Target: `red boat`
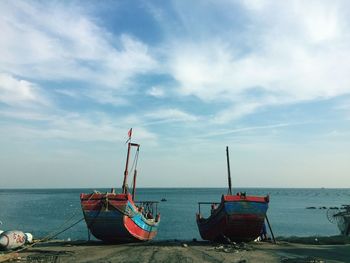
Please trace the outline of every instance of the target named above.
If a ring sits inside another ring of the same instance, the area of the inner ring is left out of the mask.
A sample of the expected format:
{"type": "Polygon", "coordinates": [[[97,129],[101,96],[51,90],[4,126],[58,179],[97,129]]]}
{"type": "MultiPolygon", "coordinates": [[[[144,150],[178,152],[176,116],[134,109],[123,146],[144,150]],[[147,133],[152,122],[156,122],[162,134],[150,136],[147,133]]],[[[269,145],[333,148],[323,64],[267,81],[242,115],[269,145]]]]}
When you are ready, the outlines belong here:
{"type": "Polygon", "coordinates": [[[153,239],[156,235],[160,220],[160,215],[157,210],[157,201],[143,201],[135,202],[136,180],[137,172],[136,168],[140,144],[131,143],[131,135],[132,129],[130,129],[129,134],[127,157],[122,189],[122,193],[117,194],[113,188],[110,193],[102,193],[96,192],[88,194],[82,193],[80,196],[82,209],[87,226],[90,232],[98,239],[108,242],[124,242],[145,241],[153,239]],[[134,173],[132,193],[129,193],[127,182],[130,152],[132,147],[136,147],[136,152],[134,162],[134,173]]]}
{"type": "Polygon", "coordinates": [[[263,228],[269,201],[269,196],[262,197],[258,196],[248,196],[244,193],[237,193],[236,195],[232,195],[231,182],[228,147],[226,147],[228,171],[228,179],[229,187],[227,195],[222,195],[220,203],[210,202],[199,202],[199,211],[196,217],[199,230],[201,236],[203,240],[218,241],[227,240],[239,242],[244,241],[246,242],[254,240],[260,236],[263,228]],[[201,204],[211,204],[211,214],[208,218],[204,218],[201,213],[201,204]]]}

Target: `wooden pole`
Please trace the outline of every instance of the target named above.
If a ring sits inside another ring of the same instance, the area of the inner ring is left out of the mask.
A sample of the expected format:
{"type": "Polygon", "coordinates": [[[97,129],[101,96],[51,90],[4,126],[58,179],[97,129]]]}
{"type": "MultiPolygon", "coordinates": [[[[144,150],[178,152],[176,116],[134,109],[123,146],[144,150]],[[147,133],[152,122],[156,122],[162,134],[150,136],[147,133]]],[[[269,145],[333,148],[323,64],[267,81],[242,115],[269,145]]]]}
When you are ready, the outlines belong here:
{"type": "Polygon", "coordinates": [[[274,244],[276,244],[276,242],[272,229],[268,219],[267,215],[266,213],[265,217],[268,224],[268,226],[270,230],[271,235],[273,239],[274,244]]]}
{"type": "Polygon", "coordinates": [[[228,174],[228,183],[229,187],[228,192],[231,196],[232,195],[232,191],[231,178],[230,167],[229,154],[229,150],[227,145],[226,147],[227,162],[228,174]]]}
{"type": "Polygon", "coordinates": [[[127,192],[127,188],[126,185],[127,181],[128,171],[129,158],[130,152],[131,143],[129,141],[128,145],[128,149],[127,154],[126,164],[124,174],[124,179],[122,189],[124,194],[128,193],[127,192]]]}

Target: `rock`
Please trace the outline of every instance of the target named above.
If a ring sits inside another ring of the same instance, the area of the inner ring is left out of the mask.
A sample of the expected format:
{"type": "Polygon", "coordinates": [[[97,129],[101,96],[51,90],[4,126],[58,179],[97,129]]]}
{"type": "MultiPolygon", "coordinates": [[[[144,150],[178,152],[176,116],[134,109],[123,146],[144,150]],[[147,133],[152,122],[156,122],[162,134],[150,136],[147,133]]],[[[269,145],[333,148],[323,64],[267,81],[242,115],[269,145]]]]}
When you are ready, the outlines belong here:
{"type": "Polygon", "coordinates": [[[184,243],[184,244],[181,245],[186,248],[188,247],[188,245],[184,243]]]}
{"type": "Polygon", "coordinates": [[[224,249],[224,246],[221,245],[214,248],[217,250],[221,250],[224,249]]]}
{"type": "Polygon", "coordinates": [[[239,247],[242,248],[246,248],[246,244],[242,242],[242,243],[239,244],[239,247]]]}

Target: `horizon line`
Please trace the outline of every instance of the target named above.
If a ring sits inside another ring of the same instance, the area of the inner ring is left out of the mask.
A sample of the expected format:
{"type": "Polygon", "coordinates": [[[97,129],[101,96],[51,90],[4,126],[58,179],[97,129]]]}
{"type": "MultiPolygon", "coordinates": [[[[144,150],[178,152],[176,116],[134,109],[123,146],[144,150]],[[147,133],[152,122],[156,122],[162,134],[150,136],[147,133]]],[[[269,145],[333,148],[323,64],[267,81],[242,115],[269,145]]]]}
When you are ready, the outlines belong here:
{"type": "MultiPolygon", "coordinates": [[[[122,187],[0,187],[0,190],[63,190],[68,189],[66,190],[81,189],[109,189],[113,188],[117,189],[122,187]]],[[[233,187],[233,189],[237,188],[242,189],[240,188],[255,189],[350,189],[350,187],[259,187],[251,186],[247,187],[241,186],[237,186],[239,187],[233,187]]],[[[151,187],[145,186],[147,187],[139,187],[136,189],[225,189],[228,187],[202,187],[198,186],[190,187],[184,187],[180,186],[172,187],[151,187]]]]}

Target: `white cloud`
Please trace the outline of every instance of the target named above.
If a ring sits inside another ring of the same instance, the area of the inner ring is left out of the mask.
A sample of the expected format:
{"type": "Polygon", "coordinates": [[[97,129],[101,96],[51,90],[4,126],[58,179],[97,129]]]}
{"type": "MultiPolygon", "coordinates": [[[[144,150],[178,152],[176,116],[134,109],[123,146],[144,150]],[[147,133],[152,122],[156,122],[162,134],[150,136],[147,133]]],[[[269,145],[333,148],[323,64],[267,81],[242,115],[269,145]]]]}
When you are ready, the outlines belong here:
{"type": "MultiPolygon", "coordinates": [[[[233,108],[233,119],[255,112],[261,105],[265,106],[274,105],[280,101],[287,103],[333,97],[350,93],[350,79],[347,74],[350,70],[350,31],[349,6],[346,1],[284,1],[280,2],[272,1],[243,1],[241,6],[244,19],[244,27],[236,28],[241,31],[235,34],[235,25],[238,19],[224,11],[238,6],[235,0],[232,6],[226,4],[215,4],[215,8],[220,8],[227,24],[227,31],[216,35],[209,34],[196,38],[174,38],[172,47],[168,49],[169,72],[179,84],[178,90],[181,95],[188,96],[195,96],[206,102],[225,100],[234,104],[238,102],[243,108],[233,108]],[[261,89],[271,98],[267,100],[263,97],[252,102],[242,95],[257,87],[261,89]]],[[[196,19],[187,19],[188,27],[197,28],[201,26],[196,19]]],[[[221,114],[218,118],[226,119],[233,107],[221,114]]],[[[181,7],[179,17],[186,17],[187,10],[181,7]]],[[[204,28],[206,23],[201,23],[204,28]]]]}
{"type": "Polygon", "coordinates": [[[246,132],[259,130],[270,129],[280,128],[297,125],[304,124],[306,123],[277,123],[279,124],[275,124],[260,126],[253,126],[240,128],[234,129],[229,129],[212,132],[207,134],[203,134],[198,136],[200,138],[214,137],[231,134],[238,133],[246,133],[246,132]]]}
{"type": "Polygon", "coordinates": [[[191,122],[199,120],[198,119],[198,117],[180,110],[178,109],[170,108],[168,109],[161,109],[151,112],[145,114],[146,117],[150,119],[168,121],[172,122],[173,121],[191,122]]]}
{"type": "Polygon", "coordinates": [[[14,1],[7,2],[1,1],[0,6],[0,26],[2,33],[0,40],[0,70],[16,75],[38,79],[51,80],[76,80],[94,84],[98,84],[99,88],[109,87],[115,89],[120,89],[126,86],[131,78],[138,74],[147,72],[155,67],[157,63],[153,58],[147,45],[136,39],[126,34],[118,36],[114,36],[96,24],[93,19],[83,13],[82,9],[72,4],[68,5],[55,2],[34,2],[14,1]]]}
{"type": "Polygon", "coordinates": [[[73,98],[78,98],[79,96],[79,92],[76,91],[71,89],[62,88],[60,89],[55,89],[55,92],[59,94],[67,96],[73,98]]]}
{"type": "Polygon", "coordinates": [[[40,89],[34,84],[28,81],[21,79],[17,79],[10,75],[4,73],[0,73],[0,101],[8,105],[13,106],[33,106],[37,104],[42,105],[48,105],[49,103],[48,99],[44,97],[41,93],[40,89]]]}
{"type": "Polygon", "coordinates": [[[25,124],[18,124],[15,122],[8,122],[5,126],[1,126],[0,133],[3,140],[20,139],[22,138],[30,141],[55,139],[79,141],[86,142],[124,142],[127,137],[127,132],[130,127],[133,127],[135,132],[133,134],[137,140],[146,140],[150,143],[156,141],[156,135],[144,128],[141,122],[138,118],[111,116],[102,112],[89,112],[89,114],[82,114],[75,112],[69,112],[59,111],[43,114],[28,113],[19,111],[0,111],[0,116],[32,121],[31,123],[25,124]],[[37,125],[40,120],[40,126],[37,125]]]}
{"type": "Polygon", "coordinates": [[[39,121],[46,121],[51,120],[52,117],[48,114],[38,112],[34,111],[30,111],[21,109],[17,109],[13,110],[0,110],[0,116],[1,116],[12,119],[13,120],[20,120],[39,121]]]}
{"type": "Polygon", "coordinates": [[[225,124],[233,120],[235,120],[252,113],[257,109],[263,105],[261,104],[256,102],[254,103],[239,103],[235,105],[216,114],[216,115],[212,121],[213,123],[224,124],[225,124]]]}
{"type": "Polygon", "coordinates": [[[163,98],[165,96],[165,92],[163,88],[158,86],[154,86],[150,88],[147,92],[148,95],[158,98],[163,98]]]}
{"type": "Polygon", "coordinates": [[[114,92],[115,91],[108,89],[104,90],[100,90],[92,89],[87,92],[86,92],[85,96],[99,103],[104,104],[109,104],[115,106],[124,106],[129,104],[129,102],[124,97],[120,96],[114,92]]]}

